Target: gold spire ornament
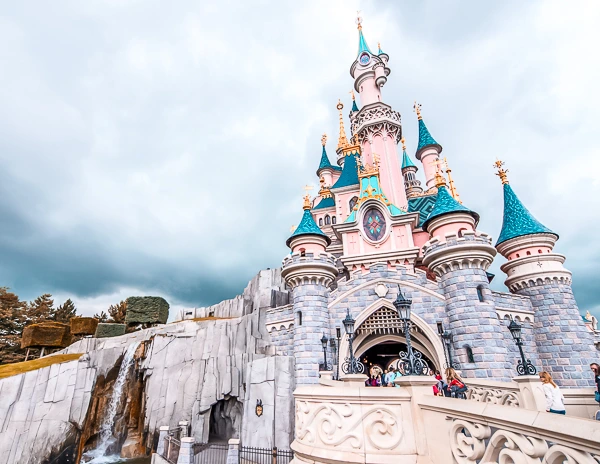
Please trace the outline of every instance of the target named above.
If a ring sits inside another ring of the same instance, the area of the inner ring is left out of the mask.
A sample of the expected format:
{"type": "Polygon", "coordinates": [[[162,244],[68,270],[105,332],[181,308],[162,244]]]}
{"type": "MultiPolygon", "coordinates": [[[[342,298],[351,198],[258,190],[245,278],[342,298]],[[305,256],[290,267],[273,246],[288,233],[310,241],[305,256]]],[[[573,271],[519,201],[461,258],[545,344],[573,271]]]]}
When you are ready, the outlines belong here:
{"type": "Polygon", "coordinates": [[[327,141],[327,137],[328,138],[326,134],[324,133],[321,138],[322,147],[323,146],[325,146],[327,141]]]}
{"type": "Polygon", "coordinates": [[[403,151],[405,151],[406,150],[405,139],[403,136],[400,141],[401,142],[403,151]]]}
{"type": "Polygon", "coordinates": [[[457,201],[462,204],[462,202],[458,193],[455,187],[454,182],[451,176],[451,169],[450,169],[446,158],[444,158],[443,161],[445,169],[446,174],[448,178],[449,189],[452,197],[457,201]]]}
{"type": "Polygon", "coordinates": [[[414,112],[417,114],[418,120],[420,120],[422,119],[421,112],[421,104],[420,104],[415,101],[413,107],[414,112]]]}
{"type": "Polygon", "coordinates": [[[436,169],[435,178],[435,184],[437,188],[439,188],[443,186],[445,187],[446,185],[446,181],[442,174],[441,170],[441,166],[444,162],[438,159],[431,162],[434,164],[436,169]]]}
{"type": "Polygon", "coordinates": [[[362,20],[363,20],[361,16],[360,15],[360,10],[357,10],[357,17],[356,19],[357,29],[360,30],[362,29],[362,20]]]}
{"type": "Polygon", "coordinates": [[[337,108],[339,112],[339,136],[337,150],[342,149],[348,146],[349,144],[348,140],[346,136],[344,124],[342,111],[344,107],[340,99],[338,101],[337,108]]]}
{"type": "Polygon", "coordinates": [[[351,97],[354,102],[355,100],[355,96],[353,88],[349,93],[351,94],[351,97]]]}
{"type": "Polygon", "coordinates": [[[497,171],[496,175],[499,176],[503,185],[509,184],[509,182],[507,176],[508,170],[503,169],[503,167],[505,163],[498,159],[494,162],[494,166],[497,170],[497,171]]]}

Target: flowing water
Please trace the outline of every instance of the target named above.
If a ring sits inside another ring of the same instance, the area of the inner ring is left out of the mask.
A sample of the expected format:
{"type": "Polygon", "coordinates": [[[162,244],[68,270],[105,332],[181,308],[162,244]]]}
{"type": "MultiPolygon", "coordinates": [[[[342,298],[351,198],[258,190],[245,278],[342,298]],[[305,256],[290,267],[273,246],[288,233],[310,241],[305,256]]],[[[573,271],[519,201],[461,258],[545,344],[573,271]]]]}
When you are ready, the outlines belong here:
{"type": "Polygon", "coordinates": [[[106,453],[109,447],[116,442],[113,431],[117,410],[122,398],[123,392],[130,369],[134,362],[134,355],[140,343],[136,342],[129,345],[123,359],[115,382],[112,389],[112,394],[106,410],[104,413],[102,422],[100,426],[98,441],[95,449],[87,451],[83,456],[81,462],[83,464],[108,464],[142,462],[137,460],[122,460],[118,454],[107,456],[106,453]]]}

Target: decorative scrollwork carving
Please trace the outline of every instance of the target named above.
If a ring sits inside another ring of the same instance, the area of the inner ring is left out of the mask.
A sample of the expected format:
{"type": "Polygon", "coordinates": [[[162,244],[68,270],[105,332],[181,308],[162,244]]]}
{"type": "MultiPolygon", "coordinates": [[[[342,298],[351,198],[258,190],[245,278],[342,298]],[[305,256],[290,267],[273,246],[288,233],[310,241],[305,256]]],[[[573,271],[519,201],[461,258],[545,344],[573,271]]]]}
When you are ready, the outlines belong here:
{"type": "Polygon", "coordinates": [[[479,386],[470,386],[467,392],[467,399],[480,402],[485,402],[493,404],[504,405],[514,407],[520,407],[520,400],[517,392],[514,392],[500,389],[486,388],[479,386]]]}
{"type": "Polygon", "coordinates": [[[296,440],[314,446],[318,441],[330,447],[345,445],[357,450],[365,448],[365,438],[372,447],[381,450],[393,450],[400,444],[404,434],[401,428],[401,420],[394,411],[388,408],[375,406],[361,415],[359,411],[364,410],[364,406],[348,404],[319,403],[313,410],[307,402],[297,402],[296,409],[296,440]]]}
{"type": "Polygon", "coordinates": [[[459,464],[594,464],[600,463],[600,457],[581,450],[575,449],[564,445],[552,444],[550,440],[505,430],[496,430],[492,435],[492,430],[489,426],[455,418],[451,430],[451,448],[455,461],[459,464]]]}
{"type": "Polygon", "coordinates": [[[364,138],[379,134],[386,136],[393,137],[397,144],[400,140],[401,136],[401,118],[399,113],[393,110],[387,105],[381,104],[370,108],[364,108],[353,118],[351,128],[353,134],[359,133],[359,142],[362,143],[364,138]]]}

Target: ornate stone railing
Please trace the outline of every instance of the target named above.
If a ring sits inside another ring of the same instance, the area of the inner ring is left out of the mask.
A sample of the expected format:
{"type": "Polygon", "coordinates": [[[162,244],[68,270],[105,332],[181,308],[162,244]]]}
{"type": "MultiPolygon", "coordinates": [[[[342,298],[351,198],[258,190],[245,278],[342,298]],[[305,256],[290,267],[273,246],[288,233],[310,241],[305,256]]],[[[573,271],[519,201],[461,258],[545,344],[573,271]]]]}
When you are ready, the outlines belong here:
{"type": "Polygon", "coordinates": [[[521,395],[519,385],[513,382],[499,382],[473,379],[468,381],[467,399],[473,401],[517,407],[522,407],[521,395]]]}

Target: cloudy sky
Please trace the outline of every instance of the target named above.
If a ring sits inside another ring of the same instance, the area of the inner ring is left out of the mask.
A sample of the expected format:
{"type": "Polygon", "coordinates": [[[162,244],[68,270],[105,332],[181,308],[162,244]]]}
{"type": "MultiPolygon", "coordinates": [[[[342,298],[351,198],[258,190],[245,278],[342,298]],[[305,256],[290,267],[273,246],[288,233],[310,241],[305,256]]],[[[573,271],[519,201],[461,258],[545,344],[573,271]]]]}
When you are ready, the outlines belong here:
{"type": "MultiPolygon", "coordinates": [[[[333,160],[338,98],[349,104],[349,68],[357,53],[356,10],[362,10],[365,37],[373,49],[379,40],[390,57],[391,76],[383,90],[383,99],[401,113],[409,151],[415,152],[417,132],[412,100],[422,102],[424,119],[449,160],[463,203],[481,214],[480,229],[497,237],[502,220],[502,190],[491,166],[497,156],[506,162],[512,187],[537,218],[562,236],[555,250],[566,255],[580,307],[600,315],[598,292],[600,164],[597,145],[600,116],[600,66],[596,48],[600,40],[600,4],[595,1],[394,1],[274,1],[270,2],[109,0],[67,1],[5,2],[0,13],[0,165],[0,282],[28,300],[48,291],[61,301],[70,296],[84,314],[91,314],[130,295],[162,295],[175,307],[205,306],[236,295],[259,269],[278,266],[286,252],[285,240],[301,215],[302,186],[315,182],[322,132],[330,134],[329,152],[333,160]]],[[[495,289],[504,289],[499,257],[490,271],[496,273],[495,289]]]]}

